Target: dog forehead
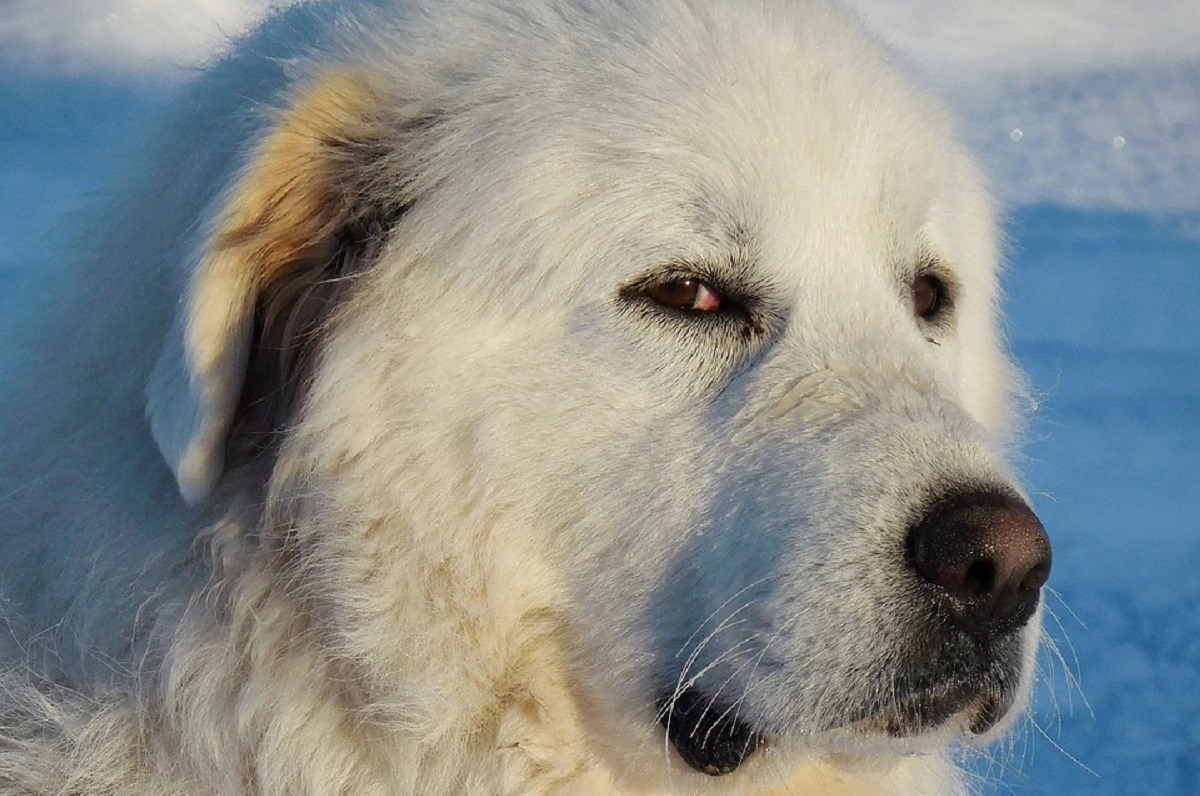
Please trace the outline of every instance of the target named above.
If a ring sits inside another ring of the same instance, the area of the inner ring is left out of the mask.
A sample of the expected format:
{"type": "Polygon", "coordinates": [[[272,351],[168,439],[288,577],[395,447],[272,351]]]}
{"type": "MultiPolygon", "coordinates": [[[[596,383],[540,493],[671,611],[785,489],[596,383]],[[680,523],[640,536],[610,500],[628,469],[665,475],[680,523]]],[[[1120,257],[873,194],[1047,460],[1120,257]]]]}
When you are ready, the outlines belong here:
{"type": "Polygon", "coordinates": [[[878,268],[880,261],[910,262],[921,244],[919,233],[940,214],[933,201],[954,205],[961,177],[951,163],[958,155],[938,106],[913,89],[851,18],[823,2],[658,0],[634,4],[549,0],[510,6],[501,1],[466,5],[467,20],[442,18],[437,8],[416,32],[420,46],[390,46],[396,91],[426,97],[433,119],[421,161],[439,230],[476,250],[463,264],[508,251],[525,262],[506,273],[539,281],[584,280],[577,288],[592,292],[666,261],[728,256],[733,241],[777,265],[837,256],[845,269],[878,268]],[[588,268],[560,269],[562,259],[587,260],[588,268]],[[449,229],[446,219],[459,219],[463,229],[449,229]],[[450,46],[444,39],[449,29],[459,38],[450,46]]]}
{"type": "Polygon", "coordinates": [[[513,93],[517,102],[529,102],[525,113],[552,116],[551,124],[526,139],[537,153],[528,162],[546,164],[546,176],[576,190],[545,191],[537,196],[574,198],[588,219],[603,219],[628,238],[661,237],[663,245],[689,231],[707,245],[738,236],[770,236],[757,245],[778,248],[781,259],[799,247],[820,245],[852,228],[860,245],[877,256],[899,236],[913,240],[916,230],[928,222],[934,196],[946,195],[944,183],[955,178],[936,157],[954,150],[939,128],[944,120],[936,105],[911,88],[852,20],[823,4],[807,2],[742,3],[728,0],[709,4],[653,2],[619,20],[603,15],[590,24],[614,26],[603,35],[577,27],[570,33],[581,38],[580,48],[604,47],[607,57],[586,57],[597,70],[583,77],[576,66],[534,71],[549,84],[513,93]]]}

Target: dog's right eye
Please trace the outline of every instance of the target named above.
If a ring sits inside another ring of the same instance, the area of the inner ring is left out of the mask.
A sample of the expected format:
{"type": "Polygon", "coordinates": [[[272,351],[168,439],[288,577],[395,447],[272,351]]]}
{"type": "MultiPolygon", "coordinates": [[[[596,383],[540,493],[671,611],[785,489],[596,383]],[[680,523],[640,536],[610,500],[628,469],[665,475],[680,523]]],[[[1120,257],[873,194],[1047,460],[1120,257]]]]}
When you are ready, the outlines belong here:
{"type": "Polygon", "coordinates": [[[707,275],[708,271],[701,266],[695,270],[672,267],[648,274],[637,280],[620,288],[618,294],[622,306],[648,319],[659,323],[680,324],[685,328],[701,328],[712,332],[740,330],[746,336],[757,337],[768,331],[767,323],[775,319],[776,313],[772,305],[761,298],[764,288],[707,275]]]}
{"type": "Polygon", "coordinates": [[[722,309],[723,297],[717,289],[697,277],[681,276],[664,281],[647,285],[644,289],[645,295],[662,306],[677,310],[698,313],[713,313],[722,309]]]}

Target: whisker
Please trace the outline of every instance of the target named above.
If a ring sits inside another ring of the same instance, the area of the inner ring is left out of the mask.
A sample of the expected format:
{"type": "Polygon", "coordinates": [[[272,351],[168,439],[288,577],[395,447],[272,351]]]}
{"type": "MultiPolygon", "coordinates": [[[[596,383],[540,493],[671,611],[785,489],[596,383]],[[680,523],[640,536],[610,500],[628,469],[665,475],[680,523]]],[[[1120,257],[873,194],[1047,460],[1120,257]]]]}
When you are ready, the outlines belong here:
{"type": "MultiPolygon", "coordinates": [[[[765,576],[748,584],[736,592],[728,598],[703,620],[675,654],[676,658],[688,647],[704,627],[726,608],[731,603],[750,589],[762,584],[769,579],[769,576],[765,576]]],[[[754,601],[754,599],[737,610],[731,616],[736,614],[754,601]]]]}
{"type": "Polygon", "coordinates": [[[1034,719],[1031,719],[1031,723],[1038,733],[1057,751],[1070,761],[1099,780],[1101,775],[1069,752],[1052,738],[1034,719]]]}

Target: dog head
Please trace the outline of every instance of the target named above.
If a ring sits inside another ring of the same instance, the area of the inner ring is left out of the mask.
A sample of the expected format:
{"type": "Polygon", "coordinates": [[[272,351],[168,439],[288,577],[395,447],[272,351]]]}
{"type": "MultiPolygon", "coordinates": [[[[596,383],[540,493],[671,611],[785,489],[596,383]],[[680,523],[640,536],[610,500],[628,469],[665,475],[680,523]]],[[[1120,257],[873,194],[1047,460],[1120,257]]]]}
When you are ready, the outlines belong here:
{"type": "MultiPolygon", "coordinates": [[[[908,86],[847,19],[819,4],[663,1],[641,5],[548,3],[543,7],[448,9],[355,31],[356,45],[296,81],[216,211],[185,307],[150,389],[150,421],[186,498],[199,502],[244,462],[269,460],[266,529],[277,528],[346,657],[367,667],[373,688],[438,676],[439,656],[414,675],[412,647],[499,660],[536,625],[555,646],[597,748],[637,770],[660,766],[665,737],[689,767],[711,774],[751,768],[757,758],[920,752],[1004,729],[1029,690],[1041,587],[1051,562],[1046,537],[1004,464],[1017,380],[996,334],[996,232],[985,190],[938,108],[908,86]],[[457,641],[437,641],[412,608],[443,598],[464,624],[457,641]]],[[[442,710],[408,687],[400,699],[407,721],[442,710]]]]}

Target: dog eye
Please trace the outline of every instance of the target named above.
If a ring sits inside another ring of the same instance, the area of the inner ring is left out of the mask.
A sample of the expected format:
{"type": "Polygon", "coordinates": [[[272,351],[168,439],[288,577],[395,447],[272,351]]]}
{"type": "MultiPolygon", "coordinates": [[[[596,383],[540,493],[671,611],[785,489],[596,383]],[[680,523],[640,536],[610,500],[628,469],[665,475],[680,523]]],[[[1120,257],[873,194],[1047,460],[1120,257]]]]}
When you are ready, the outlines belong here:
{"type": "Polygon", "coordinates": [[[716,289],[696,277],[679,277],[649,285],[643,289],[646,295],[660,305],[677,310],[699,313],[712,313],[722,309],[723,297],[716,289]]]}
{"type": "Polygon", "coordinates": [[[920,319],[929,320],[935,317],[941,309],[944,300],[945,288],[942,282],[934,276],[926,274],[915,277],[911,286],[911,291],[913,310],[914,315],[920,319]]]}

